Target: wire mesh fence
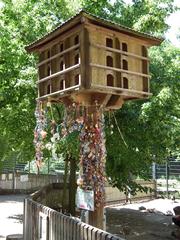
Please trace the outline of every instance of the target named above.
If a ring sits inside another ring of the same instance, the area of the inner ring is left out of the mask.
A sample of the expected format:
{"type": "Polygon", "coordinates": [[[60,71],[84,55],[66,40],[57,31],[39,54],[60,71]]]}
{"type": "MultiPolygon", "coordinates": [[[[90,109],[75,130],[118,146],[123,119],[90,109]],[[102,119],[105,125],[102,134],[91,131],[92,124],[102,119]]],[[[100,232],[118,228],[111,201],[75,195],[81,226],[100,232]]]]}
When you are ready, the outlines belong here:
{"type": "MultiPolygon", "coordinates": [[[[25,162],[19,161],[18,161],[15,159],[10,159],[12,160],[8,160],[1,162],[0,170],[0,174],[3,173],[12,173],[16,172],[23,173],[37,173],[37,168],[36,163],[34,160],[25,162]]],[[[43,162],[41,167],[40,168],[40,174],[57,174],[62,171],[64,171],[64,161],[60,160],[48,159],[48,160],[43,162]]]]}
{"type": "Polygon", "coordinates": [[[153,177],[157,182],[157,193],[167,197],[168,198],[170,197],[174,199],[176,198],[180,198],[180,158],[172,158],[167,160],[165,164],[154,164],[152,169],[153,177]]]}

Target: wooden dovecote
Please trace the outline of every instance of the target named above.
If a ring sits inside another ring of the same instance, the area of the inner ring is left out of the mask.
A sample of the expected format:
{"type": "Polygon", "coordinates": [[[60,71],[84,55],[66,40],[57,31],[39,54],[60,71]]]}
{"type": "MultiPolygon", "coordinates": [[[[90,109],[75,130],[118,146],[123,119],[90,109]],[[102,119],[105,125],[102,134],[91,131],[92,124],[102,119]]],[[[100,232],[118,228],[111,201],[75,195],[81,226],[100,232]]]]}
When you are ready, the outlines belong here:
{"type": "Polygon", "coordinates": [[[26,49],[30,52],[36,52],[39,56],[39,61],[38,65],[39,73],[39,78],[37,82],[38,86],[38,98],[42,101],[47,101],[63,102],[66,104],[70,104],[74,102],[85,106],[102,105],[107,109],[117,109],[121,107],[124,101],[135,99],[146,98],[150,95],[149,88],[149,82],[150,78],[149,71],[149,61],[147,48],[154,45],[159,45],[163,40],[143,33],[140,33],[128,28],[97,17],[83,11],[81,12],[63,24],[58,27],[53,31],[30,45],[26,49]]]}

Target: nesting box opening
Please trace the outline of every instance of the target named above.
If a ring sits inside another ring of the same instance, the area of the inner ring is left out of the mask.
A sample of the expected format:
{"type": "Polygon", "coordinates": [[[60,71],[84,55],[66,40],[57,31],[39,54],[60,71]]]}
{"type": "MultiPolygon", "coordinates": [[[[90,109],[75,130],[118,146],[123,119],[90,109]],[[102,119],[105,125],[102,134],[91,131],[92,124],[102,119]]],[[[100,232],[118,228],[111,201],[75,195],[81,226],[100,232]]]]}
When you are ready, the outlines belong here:
{"type": "Polygon", "coordinates": [[[106,38],[106,46],[112,48],[113,48],[113,40],[110,38],[106,38]]]}
{"type": "Polygon", "coordinates": [[[111,56],[107,56],[106,59],[106,65],[112,67],[113,67],[113,58],[111,56]]]}
{"type": "Polygon", "coordinates": [[[113,87],[114,85],[114,76],[112,74],[108,74],[107,77],[107,86],[109,86],[113,87]]]}
{"type": "Polygon", "coordinates": [[[124,43],[123,41],[122,46],[122,51],[127,52],[128,52],[128,48],[127,43],[124,43]]]}
{"type": "Polygon", "coordinates": [[[128,89],[129,88],[128,85],[128,79],[125,77],[123,77],[123,88],[128,89]]]}
{"type": "Polygon", "coordinates": [[[32,44],[25,49],[31,52],[37,52],[39,55],[39,61],[38,65],[39,73],[39,78],[37,82],[39,93],[38,99],[42,101],[60,101],[66,103],[75,102],[82,105],[92,105],[96,103],[103,106],[108,109],[116,109],[121,106],[120,102],[124,102],[130,100],[147,98],[151,95],[149,87],[150,76],[149,71],[149,61],[147,49],[154,45],[159,45],[163,40],[143,33],[141,33],[133,30],[100,18],[83,11],[81,12],[55,29],[55,30],[32,44]]]}
{"type": "Polygon", "coordinates": [[[122,67],[124,70],[128,70],[128,64],[127,60],[123,59],[123,62],[122,67]]]}

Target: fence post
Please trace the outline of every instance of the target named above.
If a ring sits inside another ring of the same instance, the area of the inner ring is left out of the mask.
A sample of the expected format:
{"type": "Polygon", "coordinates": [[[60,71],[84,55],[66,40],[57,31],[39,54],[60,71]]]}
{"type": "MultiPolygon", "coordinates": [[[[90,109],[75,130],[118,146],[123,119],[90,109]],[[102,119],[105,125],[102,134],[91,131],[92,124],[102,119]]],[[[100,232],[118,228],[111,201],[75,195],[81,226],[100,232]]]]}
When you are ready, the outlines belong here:
{"type": "Polygon", "coordinates": [[[26,240],[27,240],[26,234],[27,232],[27,200],[25,197],[24,202],[24,214],[23,221],[24,219],[23,224],[23,239],[26,240]]]}
{"type": "Polygon", "coordinates": [[[15,171],[16,165],[16,157],[14,160],[13,173],[13,177],[12,184],[13,192],[15,192],[16,186],[16,175],[15,177],[16,169],[15,171]]]}
{"type": "Polygon", "coordinates": [[[152,164],[152,176],[153,180],[156,180],[156,163],[154,161],[152,164]]]}
{"type": "Polygon", "coordinates": [[[169,160],[167,157],[166,164],[166,193],[168,200],[169,198],[169,181],[168,183],[169,177],[169,161],[167,160],[169,160]]]}
{"type": "Polygon", "coordinates": [[[28,161],[28,166],[29,170],[28,168],[30,174],[31,172],[31,163],[32,162],[28,161]]]}

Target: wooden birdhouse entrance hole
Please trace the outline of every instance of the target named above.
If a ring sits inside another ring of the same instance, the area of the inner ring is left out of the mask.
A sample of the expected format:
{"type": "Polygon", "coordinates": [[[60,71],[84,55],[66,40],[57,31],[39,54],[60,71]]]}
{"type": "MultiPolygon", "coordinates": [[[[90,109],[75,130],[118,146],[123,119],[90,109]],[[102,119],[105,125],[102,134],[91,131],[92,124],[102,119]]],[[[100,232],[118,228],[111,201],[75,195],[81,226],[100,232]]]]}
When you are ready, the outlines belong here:
{"type": "Polygon", "coordinates": [[[66,105],[76,103],[85,106],[89,106],[97,104],[104,107],[107,110],[120,108],[125,101],[147,98],[151,95],[149,91],[149,60],[147,50],[148,47],[160,44],[161,39],[156,38],[149,35],[140,33],[90,15],[82,10],[78,15],[68,21],[57,28],[51,33],[27,47],[28,51],[39,53],[39,61],[38,65],[39,71],[39,78],[37,82],[39,91],[38,99],[42,101],[63,102],[66,105]],[[117,100],[112,102],[112,98],[117,100]]]}

